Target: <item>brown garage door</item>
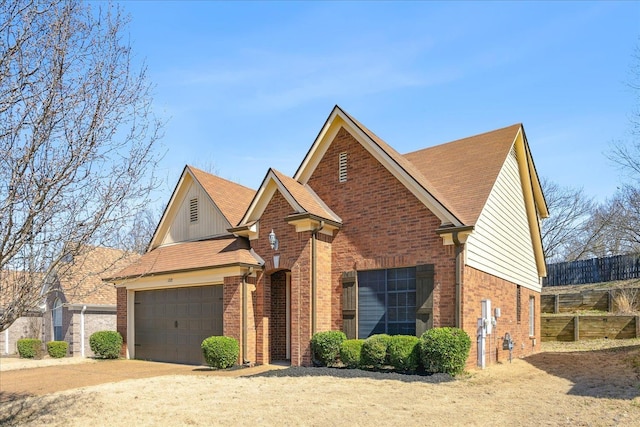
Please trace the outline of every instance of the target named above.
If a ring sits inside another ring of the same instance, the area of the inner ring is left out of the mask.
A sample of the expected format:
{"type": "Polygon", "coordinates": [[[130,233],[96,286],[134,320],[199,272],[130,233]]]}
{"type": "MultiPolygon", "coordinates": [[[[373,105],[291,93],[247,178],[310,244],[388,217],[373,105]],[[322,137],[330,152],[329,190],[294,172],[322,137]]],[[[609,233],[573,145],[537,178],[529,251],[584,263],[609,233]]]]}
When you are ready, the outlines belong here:
{"type": "Polygon", "coordinates": [[[190,364],[204,364],[201,347],[202,341],[209,336],[222,335],[223,303],[223,287],[219,285],[144,291],[136,291],[135,296],[135,357],[139,359],[190,364]]]}

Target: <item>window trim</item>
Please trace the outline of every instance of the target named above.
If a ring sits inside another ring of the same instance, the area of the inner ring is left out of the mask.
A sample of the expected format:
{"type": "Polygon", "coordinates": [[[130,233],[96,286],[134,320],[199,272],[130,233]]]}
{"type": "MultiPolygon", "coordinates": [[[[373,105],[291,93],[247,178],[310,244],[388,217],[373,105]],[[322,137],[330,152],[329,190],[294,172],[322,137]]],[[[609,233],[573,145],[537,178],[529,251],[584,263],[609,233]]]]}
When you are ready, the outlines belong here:
{"type": "Polygon", "coordinates": [[[415,319],[417,291],[417,270],[416,266],[406,266],[408,267],[386,268],[380,269],[362,270],[357,272],[358,293],[357,314],[357,336],[360,338],[363,327],[361,323],[363,315],[362,311],[362,298],[360,298],[360,292],[364,289],[369,288],[372,282],[368,283],[362,274],[371,274],[375,272],[384,274],[384,331],[380,332],[371,331],[369,335],[378,333],[393,334],[412,334],[407,331],[402,332],[402,329],[410,324],[414,328],[412,335],[415,335],[415,328],[416,323],[415,319]],[[403,309],[412,314],[404,320],[390,320],[390,309],[403,309]],[[406,289],[390,289],[390,284],[395,283],[399,283],[402,281],[413,281],[413,286],[411,290],[408,285],[406,289]],[[400,270],[410,271],[410,277],[402,278],[390,277],[391,272],[400,270]],[[413,302],[413,306],[407,303],[408,294],[414,293],[413,302]],[[396,304],[390,307],[390,299],[391,295],[396,295],[396,304]],[[399,305],[400,294],[405,295],[405,305],[399,305]],[[394,325],[398,331],[390,331],[390,325],[394,325]]]}
{"type": "Polygon", "coordinates": [[[530,295],[529,300],[529,336],[534,338],[535,334],[535,297],[530,295]]]}
{"type": "Polygon", "coordinates": [[[62,309],[62,301],[58,298],[56,298],[53,304],[52,311],[52,321],[53,337],[53,341],[60,341],[64,340],[62,329],[63,320],[62,317],[63,316],[62,309]]]}

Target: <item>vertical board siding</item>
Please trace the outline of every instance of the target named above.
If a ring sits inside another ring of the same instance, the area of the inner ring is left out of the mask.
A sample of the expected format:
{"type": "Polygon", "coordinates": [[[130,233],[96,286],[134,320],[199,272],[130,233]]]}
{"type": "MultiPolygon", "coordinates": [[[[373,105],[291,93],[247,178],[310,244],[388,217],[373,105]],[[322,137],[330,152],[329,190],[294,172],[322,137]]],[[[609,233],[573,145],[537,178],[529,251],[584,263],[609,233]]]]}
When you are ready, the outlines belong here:
{"type": "Polygon", "coordinates": [[[192,182],[187,191],[183,194],[178,202],[178,208],[176,215],[162,244],[193,240],[206,237],[225,234],[227,229],[231,226],[219,210],[212,202],[207,193],[199,186],[192,182]],[[190,220],[190,199],[198,198],[198,221],[192,223],[190,220]]]}
{"type": "Polygon", "coordinates": [[[474,231],[467,240],[467,264],[472,267],[508,281],[519,284],[533,290],[540,291],[539,280],[528,222],[523,193],[518,170],[517,160],[512,149],[501,171],[484,208],[476,224],[474,231]]]}

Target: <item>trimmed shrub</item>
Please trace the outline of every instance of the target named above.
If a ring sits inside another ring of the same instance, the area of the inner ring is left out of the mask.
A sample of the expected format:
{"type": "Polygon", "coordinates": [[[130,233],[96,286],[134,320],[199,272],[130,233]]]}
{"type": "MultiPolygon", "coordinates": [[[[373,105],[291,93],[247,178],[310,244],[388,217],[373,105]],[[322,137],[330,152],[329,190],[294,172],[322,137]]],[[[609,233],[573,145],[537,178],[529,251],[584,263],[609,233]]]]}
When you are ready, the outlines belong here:
{"type": "Polygon", "coordinates": [[[89,339],[90,347],[96,357],[99,357],[109,359],[116,359],[119,357],[123,341],[122,336],[116,331],[104,330],[106,331],[99,331],[92,334],[89,339]]]}
{"type": "Polygon", "coordinates": [[[42,341],[38,339],[28,338],[23,339],[18,339],[17,344],[18,352],[21,358],[40,359],[43,357],[43,352],[42,341]]]}
{"type": "Polygon", "coordinates": [[[311,340],[311,345],[314,362],[323,366],[333,366],[339,356],[341,343],[346,340],[346,335],[341,331],[325,331],[314,334],[311,340]]]}
{"type": "Polygon", "coordinates": [[[421,336],[421,347],[422,361],[425,368],[428,372],[437,373],[447,373],[451,375],[457,375],[463,371],[470,351],[471,341],[467,333],[462,329],[450,327],[444,327],[440,328],[434,328],[427,331],[421,336]]]}
{"type": "Polygon", "coordinates": [[[391,337],[388,350],[390,363],[397,371],[404,372],[414,372],[418,369],[420,362],[420,340],[418,337],[405,335],[396,335],[391,337]]]}
{"type": "Polygon", "coordinates": [[[47,343],[47,351],[50,357],[57,358],[62,358],[67,355],[68,347],[68,343],[64,341],[51,341],[47,343]]]}
{"type": "Polygon", "coordinates": [[[371,336],[365,340],[362,346],[361,357],[361,365],[364,366],[376,369],[382,368],[384,366],[389,365],[388,348],[392,337],[384,333],[371,336]]]}
{"type": "Polygon", "coordinates": [[[231,337],[219,336],[212,336],[204,339],[201,345],[204,358],[208,366],[215,369],[224,369],[235,365],[239,356],[239,345],[237,340],[231,337]]]}
{"type": "Polygon", "coordinates": [[[361,361],[361,352],[364,340],[358,339],[347,339],[342,342],[340,348],[340,358],[342,362],[346,367],[351,368],[359,368],[361,361]]]}

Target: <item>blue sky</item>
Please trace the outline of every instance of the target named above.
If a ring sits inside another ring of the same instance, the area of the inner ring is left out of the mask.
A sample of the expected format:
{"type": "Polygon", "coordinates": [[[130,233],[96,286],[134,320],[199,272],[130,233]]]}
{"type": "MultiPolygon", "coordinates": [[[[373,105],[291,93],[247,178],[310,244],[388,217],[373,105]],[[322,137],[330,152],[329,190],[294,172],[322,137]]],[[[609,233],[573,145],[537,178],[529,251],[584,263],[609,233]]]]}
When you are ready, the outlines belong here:
{"type": "Polygon", "coordinates": [[[640,2],[179,2],[120,2],[131,18],[130,35],[137,60],[146,60],[150,79],[155,85],[155,113],[168,120],[163,143],[167,152],[159,172],[165,183],[160,197],[165,204],[186,163],[214,171],[221,176],[256,189],[270,166],[292,176],[334,105],[338,104],[401,153],[523,122],[539,174],[563,186],[582,187],[587,194],[602,200],[613,194],[620,181],[620,172],[604,156],[613,142],[629,139],[629,117],[635,107],[633,92],[628,89],[635,49],[640,46],[640,2]]]}

